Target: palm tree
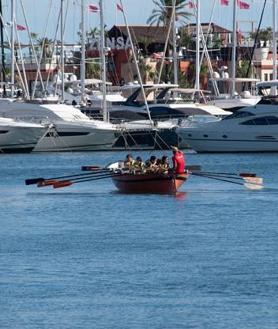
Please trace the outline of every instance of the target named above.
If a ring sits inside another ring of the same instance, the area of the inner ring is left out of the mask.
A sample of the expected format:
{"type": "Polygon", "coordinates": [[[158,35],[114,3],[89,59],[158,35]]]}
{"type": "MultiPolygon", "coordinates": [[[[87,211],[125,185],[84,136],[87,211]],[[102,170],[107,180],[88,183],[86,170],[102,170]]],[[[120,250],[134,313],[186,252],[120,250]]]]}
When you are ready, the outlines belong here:
{"type": "MultiPolygon", "coordinates": [[[[175,20],[184,23],[188,20],[191,15],[185,10],[188,0],[152,0],[156,7],[152,11],[151,16],[147,19],[147,24],[152,25],[156,24],[157,26],[161,25],[167,29],[171,25],[171,21],[173,12],[173,5],[175,5],[175,20]]],[[[165,67],[166,80],[169,80],[169,68],[167,63],[165,67]]],[[[166,57],[169,57],[169,44],[166,51],[166,57]]]]}
{"type": "MultiPolygon", "coordinates": [[[[173,0],[153,0],[154,5],[155,3],[156,8],[153,9],[151,15],[147,20],[147,24],[153,25],[156,23],[157,25],[161,25],[166,27],[169,26],[171,20],[173,7],[173,0]]],[[[186,11],[185,9],[187,4],[187,0],[176,0],[175,9],[175,17],[176,21],[186,22],[191,15],[191,14],[186,11]]]]}

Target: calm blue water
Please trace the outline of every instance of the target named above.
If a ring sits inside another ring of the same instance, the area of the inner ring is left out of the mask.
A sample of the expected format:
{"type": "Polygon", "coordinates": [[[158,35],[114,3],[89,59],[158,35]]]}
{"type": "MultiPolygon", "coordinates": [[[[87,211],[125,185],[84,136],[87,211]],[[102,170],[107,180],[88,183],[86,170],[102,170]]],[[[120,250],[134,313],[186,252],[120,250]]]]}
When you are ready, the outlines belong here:
{"type": "MultiPolygon", "coordinates": [[[[274,154],[242,155],[206,155],[188,154],[187,159],[190,164],[201,164],[206,170],[225,171],[253,171],[264,177],[266,188],[261,191],[250,191],[239,186],[192,176],[177,197],[157,195],[125,195],[117,193],[110,180],[79,184],[68,188],[57,190],[24,185],[24,179],[32,177],[45,177],[77,172],[81,165],[94,164],[103,165],[123,157],[125,153],[79,153],[71,154],[1,155],[0,185],[1,193],[0,218],[0,328],[27,329],[40,328],[91,328],[119,329],[128,328],[174,328],[278,329],[278,156],[274,154]]],[[[145,158],[151,154],[143,153],[145,158]]]]}

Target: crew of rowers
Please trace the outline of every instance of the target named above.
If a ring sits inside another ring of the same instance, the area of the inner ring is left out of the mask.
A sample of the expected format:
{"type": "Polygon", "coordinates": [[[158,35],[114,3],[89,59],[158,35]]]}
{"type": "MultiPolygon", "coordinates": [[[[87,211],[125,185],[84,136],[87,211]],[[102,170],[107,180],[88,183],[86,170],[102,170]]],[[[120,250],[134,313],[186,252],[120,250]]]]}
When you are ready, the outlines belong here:
{"type": "Polygon", "coordinates": [[[133,159],[132,155],[128,154],[124,162],[124,167],[129,170],[138,172],[147,173],[156,173],[167,174],[170,168],[168,157],[165,155],[160,159],[152,155],[145,163],[139,155],[136,159],[133,159]]]}
{"type": "Polygon", "coordinates": [[[176,147],[172,146],[173,157],[172,155],[173,168],[170,168],[168,157],[164,154],[161,159],[157,158],[153,155],[145,162],[143,162],[142,158],[138,156],[135,160],[133,158],[131,154],[128,154],[124,162],[124,168],[127,170],[136,172],[141,173],[149,173],[168,174],[170,171],[176,174],[181,174],[185,172],[185,158],[183,152],[176,147]]]}

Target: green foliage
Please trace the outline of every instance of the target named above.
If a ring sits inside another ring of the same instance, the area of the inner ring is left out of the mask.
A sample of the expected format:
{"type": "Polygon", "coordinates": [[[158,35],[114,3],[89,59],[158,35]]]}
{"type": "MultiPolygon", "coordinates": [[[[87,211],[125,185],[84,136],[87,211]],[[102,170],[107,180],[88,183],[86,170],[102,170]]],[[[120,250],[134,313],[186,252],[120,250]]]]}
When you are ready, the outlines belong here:
{"type": "Polygon", "coordinates": [[[239,63],[238,67],[237,65],[237,71],[236,76],[240,78],[250,78],[251,76],[251,69],[249,72],[248,77],[247,74],[249,63],[249,61],[247,60],[242,60],[239,63]]]}
{"type": "MultiPolygon", "coordinates": [[[[157,25],[168,26],[171,20],[173,7],[172,8],[173,2],[172,0],[152,0],[155,5],[155,7],[152,11],[151,15],[148,19],[146,23],[152,25],[156,24],[157,25]]],[[[175,17],[176,21],[183,21],[184,23],[192,15],[185,10],[187,2],[187,0],[176,0],[176,10],[175,17]]]]}
{"type": "Polygon", "coordinates": [[[96,62],[88,62],[90,63],[86,63],[86,78],[91,79],[89,78],[101,79],[101,73],[100,64],[96,62]]]}
{"type": "MultiPolygon", "coordinates": [[[[270,27],[268,27],[264,29],[260,29],[257,40],[260,41],[266,42],[272,40],[272,28],[270,27]]],[[[257,32],[257,31],[250,33],[250,37],[255,40],[257,32]]]]}

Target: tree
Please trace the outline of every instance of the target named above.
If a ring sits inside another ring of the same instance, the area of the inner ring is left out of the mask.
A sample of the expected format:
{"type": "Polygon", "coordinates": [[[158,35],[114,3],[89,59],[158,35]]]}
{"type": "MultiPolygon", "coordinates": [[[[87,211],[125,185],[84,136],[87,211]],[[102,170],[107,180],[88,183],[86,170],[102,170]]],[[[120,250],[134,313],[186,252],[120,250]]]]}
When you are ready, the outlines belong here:
{"type": "Polygon", "coordinates": [[[42,58],[43,62],[46,62],[47,59],[51,57],[53,49],[54,41],[46,37],[38,39],[37,38],[37,43],[38,43],[41,49],[42,53],[42,58]]]}
{"type": "MultiPolygon", "coordinates": [[[[147,19],[147,24],[153,25],[156,24],[157,26],[162,25],[165,29],[165,30],[171,26],[171,20],[173,12],[173,0],[152,0],[156,7],[152,11],[151,16],[147,19]]],[[[174,16],[175,21],[179,21],[185,23],[188,19],[192,15],[185,10],[187,2],[187,0],[175,0],[175,18],[174,16]]],[[[165,78],[167,82],[170,78],[169,75],[169,67],[168,63],[165,68],[165,78]]],[[[166,58],[169,58],[169,44],[166,51],[166,58]]],[[[166,30],[165,33],[166,35],[166,30]]]]}
{"type": "Polygon", "coordinates": [[[264,29],[260,29],[259,31],[252,32],[250,33],[250,37],[255,40],[257,36],[257,43],[260,44],[261,40],[263,43],[265,47],[266,45],[266,43],[271,40],[272,40],[272,33],[273,35],[272,28],[270,27],[268,27],[264,29]],[[257,35],[258,34],[258,37],[257,35]]]}
{"type": "MultiPolygon", "coordinates": [[[[154,25],[154,24],[161,25],[166,27],[170,25],[172,15],[173,5],[173,0],[153,0],[154,5],[155,4],[156,8],[153,9],[151,15],[147,20],[147,24],[154,25]]],[[[187,2],[187,0],[176,0],[175,11],[175,20],[177,21],[186,22],[191,15],[190,13],[189,13],[185,10],[187,2]]]]}

